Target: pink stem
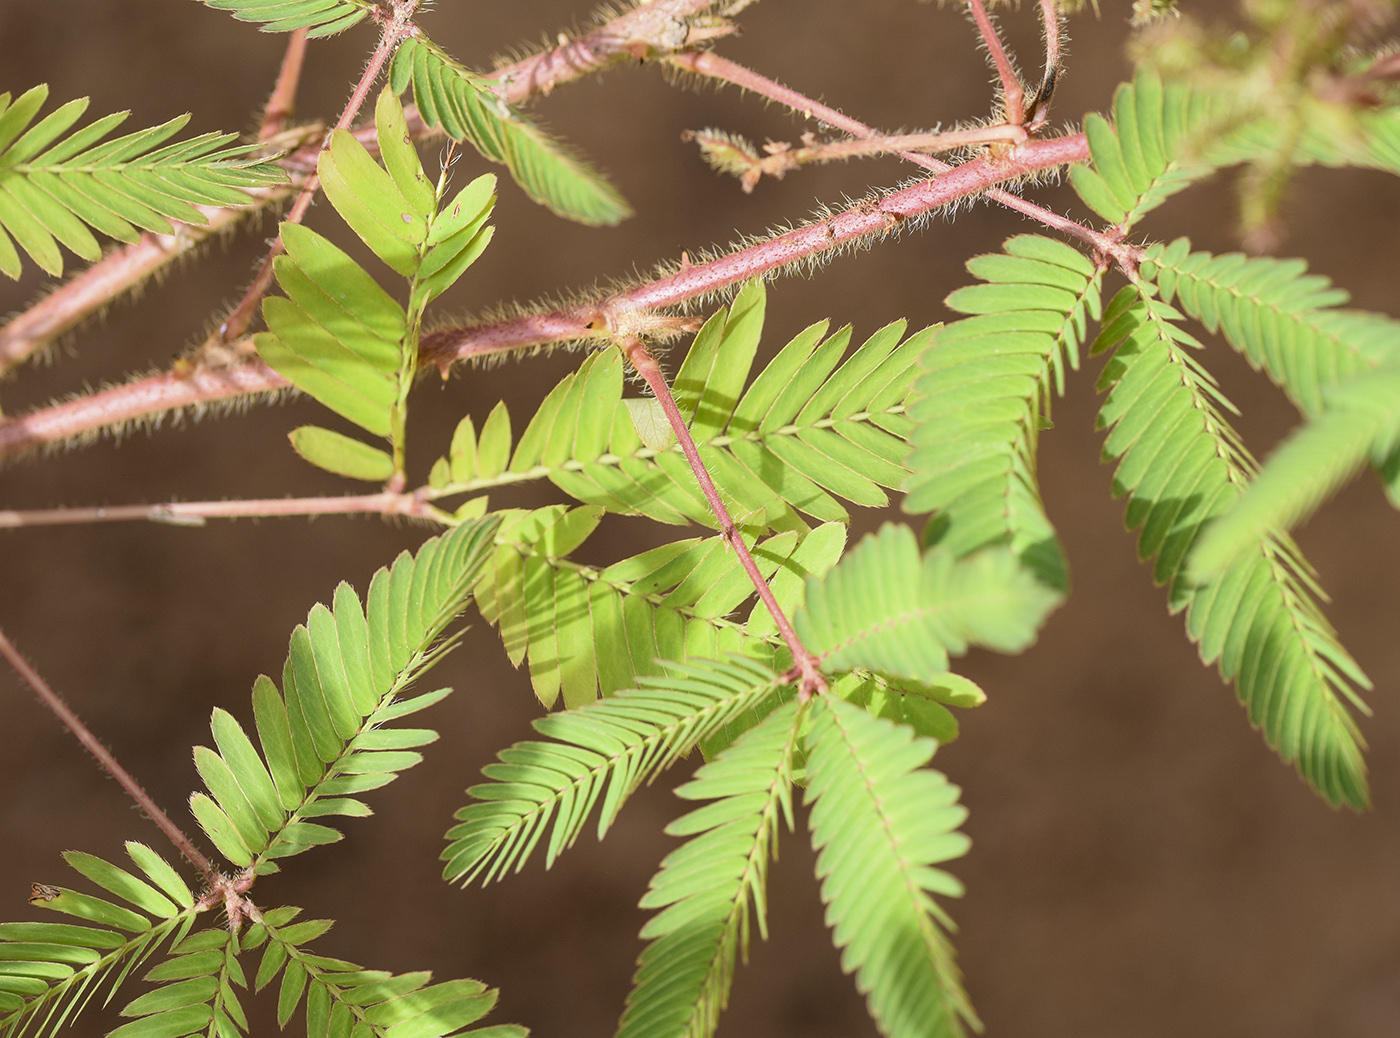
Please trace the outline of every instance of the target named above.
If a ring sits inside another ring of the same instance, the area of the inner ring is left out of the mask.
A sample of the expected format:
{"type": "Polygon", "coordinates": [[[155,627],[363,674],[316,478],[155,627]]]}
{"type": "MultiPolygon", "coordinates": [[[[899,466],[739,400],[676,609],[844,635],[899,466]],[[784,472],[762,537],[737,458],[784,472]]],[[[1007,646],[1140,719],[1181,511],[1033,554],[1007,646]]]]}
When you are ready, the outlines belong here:
{"type": "Polygon", "coordinates": [[[826,683],[819,671],[816,656],[805,648],[744,543],[709,474],[656,360],[641,340],[633,336],[624,336],[617,341],[628,360],[647,383],[662,406],[705,497],[720,524],[721,534],[732,547],[793,656],[794,669],[788,680],[799,680],[799,696],[805,701],[814,694],[826,691],[826,683]]]}
{"type": "MultiPolygon", "coordinates": [[[[546,343],[603,337],[617,333],[647,334],[652,312],[716,293],[747,280],[827,255],[864,238],[882,236],[905,221],[992,187],[999,181],[1088,159],[1088,147],[1083,135],[1028,142],[1003,157],[978,159],[950,169],[930,179],[881,197],[866,199],[837,214],[701,264],[694,265],[591,304],[461,328],[442,330],[424,336],[420,344],[422,360],[445,371],[455,362],[546,343]]],[[[4,429],[0,425],[0,456],[4,451],[4,429]]]]}
{"type": "Polygon", "coordinates": [[[0,630],[0,653],[43,702],[98,761],[101,766],[125,791],[137,805],[162,831],[212,887],[222,878],[217,869],[173,822],[80,720],[38,673],[23,657],[4,633],[0,630]]]}
{"type": "MultiPolygon", "coordinates": [[[[431,333],[420,339],[421,364],[433,363],[445,372],[456,362],[541,345],[622,334],[647,334],[676,321],[653,313],[656,309],[681,305],[783,267],[816,259],[864,238],[883,235],[906,220],[1029,173],[1087,160],[1089,151],[1083,135],[1028,142],[1003,157],[980,159],[949,169],[934,178],[879,198],[867,199],[842,212],[781,235],[613,295],[594,303],[431,333]]],[[[184,408],[196,408],[288,387],[288,382],[254,355],[247,360],[223,367],[172,372],[137,381],[11,419],[0,419],[0,458],[33,448],[87,435],[101,429],[184,408]]],[[[229,349],[252,348],[245,340],[229,349]]]]}
{"type": "MultiPolygon", "coordinates": [[[[877,131],[861,122],[736,63],[711,52],[691,52],[674,54],[669,60],[678,67],[733,84],[771,99],[806,117],[865,139],[877,137],[877,131]]],[[[1060,232],[1082,241],[1105,253],[1117,256],[1117,250],[1127,250],[1139,261],[1141,252],[1080,223],[1063,217],[1001,188],[991,188],[986,193],[987,198],[1060,232]]],[[[931,170],[941,172],[953,168],[950,164],[930,156],[914,152],[901,152],[900,157],[931,170]]]]}
{"type": "Polygon", "coordinates": [[[261,518],[312,515],[374,513],[440,521],[444,514],[416,494],[387,492],[373,494],[302,498],[167,503],[26,510],[0,510],[0,529],[129,521],[149,521],[180,525],[202,525],[207,518],[261,518]]]}
{"type": "Polygon", "coordinates": [[[307,47],[306,29],[297,29],[290,34],[277,80],[264,111],[263,119],[258,135],[258,140],[265,140],[281,131],[295,111],[295,98],[300,79],[307,47]]]}
{"type": "Polygon", "coordinates": [[[1005,121],[1013,125],[1021,125],[1025,123],[1024,89],[1004,48],[997,32],[981,0],[968,0],[968,4],[1001,82],[1004,102],[1006,107],[1005,121]]]}

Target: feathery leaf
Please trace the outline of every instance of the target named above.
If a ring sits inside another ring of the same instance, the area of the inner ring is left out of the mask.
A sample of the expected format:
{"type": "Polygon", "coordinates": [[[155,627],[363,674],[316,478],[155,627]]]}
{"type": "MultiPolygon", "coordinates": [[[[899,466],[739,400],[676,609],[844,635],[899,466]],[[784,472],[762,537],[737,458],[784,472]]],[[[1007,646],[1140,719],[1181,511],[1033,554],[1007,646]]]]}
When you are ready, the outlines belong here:
{"type": "Polygon", "coordinates": [[[35,124],[35,117],[49,95],[47,85],[38,85],[12,101],[9,93],[0,94],[0,273],[18,279],[22,266],[16,244],[48,273],[57,277],[64,271],[60,244],[84,260],[97,261],[102,251],[90,229],[124,242],[137,242],[142,230],[163,234],[175,233],[171,220],[202,226],[209,220],[196,206],[242,207],[251,201],[243,189],[286,183],[286,173],[256,154],[259,144],[222,147],[238,135],[209,133],[175,144],[161,146],[190,120],[188,115],[99,144],[129,113],[123,112],[103,117],[70,134],[70,130],[87,109],[88,98],[69,101],[35,124]]]}
{"type": "Polygon", "coordinates": [[[370,14],[375,5],[371,0],[199,0],[208,7],[231,12],[237,20],[259,23],[262,32],[285,32],[305,28],[309,38],[320,38],[338,33],[358,23],[370,14]]]}
{"type": "Polygon", "coordinates": [[[1163,83],[1152,69],[1140,66],[1131,83],[1120,84],[1114,96],[1113,123],[1095,113],[1085,117],[1084,127],[1093,165],[1074,165],[1070,171],[1071,182],[1085,204],[1110,223],[1130,227],[1174,194],[1210,173],[1215,167],[1202,157],[1208,143],[1207,134],[1222,127],[1223,97],[1175,82],[1163,83]]]}
{"type": "Polygon", "coordinates": [[[1036,475],[1038,433],[1049,413],[1052,388],[1062,394],[1066,366],[1077,369],[1087,317],[1099,318],[1101,276],[1088,259],[1068,245],[1024,234],[1005,241],[1003,255],[979,256],[968,267],[987,283],[955,291],[946,301],[950,308],[973,315],[936,330],[920,358],[921,370],[908,409],[914,425],[904,512],[937,512],[926,538],[961,556],[993,544],[1006,544],[1048,587],[1067,590],[1068,574],[1063,552],[1042,505],[1036,475]]]}
{"type": "MultiPolygon", "coordinates": [[[[598,570],[566,559],[597,527],[603,510],[596,506],[567,509],[560,504],[529,512],[503,511],[493,562],[485,567],[474,591],[484,619],[497,625],[512,663],[528,663],[532,684],[542,705],[574,707],[634,685],[638,678],[663,672],[659,660],[711,657],[737,651],[777,666],[778,637],[761,603],[750,612],[748,625],[726,618],[751,598],[753,587],[734,554],[719,537],[676,541],[598,570]]],[[[772,580],[778,572],[792,576],[800,597],[802,579],[830,568],[845,541],[837,523],[801,537],[791,531],[748,544],[761,573],[772,580]]],[[[793,605],[792,590],[784,597],[793,605]]]]}
{"type": "Polygon", "coordinates": [[[1180,315],[1164,301],[1142,297],[1132,287],[1122,290],[1107,309],[1094,352],[1117,346],[1099,381],[1109,392],[1098,419],[1101,427],[1111,427],[1103,456],[1120,459],[1114,482],[1115,494],[1128,494],[1127,527],[1141,527],[1139,556],[1156,556],[1154,579],[1170,585],[1171,610],[1188,609],[1187,630],[1205,663],[1218,662],[1222,677],[1233,681],[1254,725],[1263,729],[1267,741],[1331,802],[1363,807],[1368,798],[1361,737],[1345,703],[1366,710],[1353,688],[1370,684],[1339,642],[1314,600],[1310,570],[1291,541],[1271,535],[1262,536],[1233,566],[1203,584],[1194,584],[1182,573],[1186,556],[1205,523],[1224,512],[1239,495],[1256,467],[1220,411],[1229,404],[1187,349],[1198,344],[1174,324],[1180,315]]]}
{"type": "Polygon", "coordinates": [[[405,701],[395,699],[440,656],[442,646],[434,647],[446,625],[461,611],[486,560],[499,519],[492,517],[463,525],[422,545],[415,558],[403,553],[393,566],[376,572],[364,607],[347,583],[336,588],[333,610],[318,604],[292,635],[281,696],[268,678],[259,678],[252,695],[261,755],[236,718],[216,709],[211,724],[217,751],[197,747],[194,758],[210,794],[195,794],[191,805],[209,837],[226,857],[242,867],[254,866],[260,872],[276,871],[276,860],[340,838],[340,832],[316,821],[332,814],[362,816],[370,811],[355,795],[386,784],[422,758],[410,748],[437,738],[433,732],[382,728],[385,723],[436,702],[447,690],[405,701]]]}
{"type": "Polygon", "coordinates": [[[792,621],[805,646],[820,657],[823,671],[835,674],[861,667],[892,679],[927,684],[948,668],[949,654],[963,654],[970,642],[1017,653],[1032,643],[1040,625],[1062,596],[1038,582],[1009,551],[990,549],[962,559],[936,547],[921,560],[915,535],[907,526],[886,523],[877,534],[868,536],[826,576],[809,578],[804,604],[792,621]]]}
{"type": "Polygon", "coordinates": [[[825,697],[816,704],[807,746],[809,822],[827,916],[846,973],[853,973],[880,1032],[893,1038],[932,1038],[965,1034],[964,1023],[981,1028],[964,990],[948,936],[953,924],[931,895],[962,896],[962,884],[936,865],[964,854],[971,842],[956,830],[968,813],[957,801],[959,789],[927,766],[936,744],[844,701],[825,697]]]}
{"type": "Polygon", "coordinates": [[[665,677],[640,678],[641,689],[626,691],[573,710],[535,720],[534,727],[552,742],[523,741],[499,754],[500,762],[482,770],[490,781],[467,790],[477,801],[455,812],[459,823],[447,832],[444,878],[465,885],[479,878],[485,883],[521,869],[548,827],[545,867],[574,842],[600,797],[598,832],[601,840],[630,793],[730,721],[765,701],[783,685],[773,670],[744,657],[732,656],[723,661],[664,662],[665,677]]]}
{"type": "Polygon", "coordinates": [[[486,159],[504,164],[526,194],[558,215],[588,225],[615,225],[632,214],[631,208],[611,184],[544,131],[505,104],[491,89],[490,81],[454,61],[432,41],[419,34],[405,40],[396,53],[389,74],[392,91],[401,95],[411,83],[420,115],[429,127],[441,126],[454,140],[470,142],[486,159]]]}
{"type": "Polygon", "coordinates": [[[798,703],[789,701],[731,745],[675,792],[684,799],[711,801],[667,826],[667,834],[691,838],[664,859],[639,907],[659,910],[640,933],[652,941],[640,956],[632,990],[618,1030],[618,1038],[710,1038],[727,1003],[737,956],[747,959],[751,910],[757,917],[760,934],[766,935],[766,885],[769,856],[776,857],[779,819],[792,828],[791,763],[799,728],[798,703]]]}

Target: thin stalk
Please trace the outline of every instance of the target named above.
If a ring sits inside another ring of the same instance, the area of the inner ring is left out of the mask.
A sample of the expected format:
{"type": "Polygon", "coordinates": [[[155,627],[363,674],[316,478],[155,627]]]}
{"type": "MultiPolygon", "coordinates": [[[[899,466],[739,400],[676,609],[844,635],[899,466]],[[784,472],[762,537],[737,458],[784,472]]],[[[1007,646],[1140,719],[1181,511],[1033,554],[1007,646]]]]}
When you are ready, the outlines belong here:
{"type": "MultiPolygon", "coordinates": [[[[875,138],[878,134],[873,128],[828,106],[715,53],[706,51],[678,53],[667,60],[676,67],[738,86],[770,99],[808,118],[863,139],[875,138]]],[[[994,187],[984,193],[988,199],[1087,244],[1135,270],[1141,256],[1141,251],[1081,223],[1058,215],[1007,190],[994,187]]],[[[901,158],[936,172],[946,171],[954,167],[934,157],[916,152],[899,152],[901,158]]]]}
{"type": "Polygon", "coordinates": [[[1006,122],[1012,125],[1023,125],[1025,121],[1025,95],[1024,88],[1006,51],[1002,44],[998,33],[981,0],[968,0],[968,4],[980,34],[987,48],[989,56],[1001,82],[1006,122]]]}
{"type": "MultiPolygon", "coordinates": [[[[1032,173],[1086,160],[1089,153],[1083,134],[1028,142],[1004,157],[976,159],[902,190],[862,200],[844,211],[702,263],[682,265],[678,271],[586,304],[436,331],[421,337],[420,364],[433,364],[445,373],[456,363],[549,344],[605,338],[617,334],[650,335],[688,323],[656,312],[720,293],[748,279],[831,257],[855,245],[885,236],[908,221],[930,214],[946,205],[1032,173]]],[[[218,367],[185,367],[0,421],[0,459],[42,446],[80,439],[103,429],[138,422],[183,409],[198,410],[287,389],[289,383],[254,354],[250,339],[227,346],[227,351],[244,359],[218,367]]]]}
{"type": "Polygon", "coordinates": [[[300,79],[307,47],[306,29],[294,30],[290,35],[278,77],[265,108],[257,139],[263,141],[282,131],[295,110],[295,98],[300,79]]]}
{"type": "Polygon", "coordinates": [[[733,548],[793,657],[794,666],[787,679],[799,681],[799,696],[804,702],[813,695],[827,691],[826,683],[819,671],[817,658],[802,643],[754,561],[707,470],[661,370],[654,357],[641,340],[634,336],[623,336],[616,341],[629,362],[646,382],[661,405],[709,505],[719,522],[722,536],[733,548]]]}
{"type": "Polygon", "coordinates": [[[179,851],[202,875],[211,888],[217,885],[223,878],[215,867],[100,742],[20,653],[4,633],[0,630],[0,653],[43,703],[97,760],[100,765],[124,790],[144,813],[156,824],[179,851]]]}
{"type": "MultiPolygon", "coordinates": [[[[213,235],[264,208],[281,203],[298,189],[296,184],[250,192],[249,207],[234,209],[201,209],[210,219],[209,225],[179,225],[174,236],[144,235],[140,243],[116,249],[0,328],[0,372],[13,367],[213,235]]],[[[653,0],[557,47],[501,67],[494,72],[496,93],[514,105],[584,76],[642,56],[656,58],[735,30],[725,19],[689,20],[714,4],[714,0],[653,0]],[[674,33],[677,23],[689,26],[685,38],[679,41],[674,33]]],[[[323,125],[301,126],[265,141],[270,149],[289,151],[279,163],[297,180],[314,170],[325,136],[323,125]]],[[[442,133],[425,125],[415,106],[404,107],[409,132],[415,139],[442,133]]],[[[374,126],[363,124],[351,130],[371,154],[377,154],[374,126]]]]}
{"type": "MultiPolygon", "coordinates": [[[[414,29],[412,17],[421,0],[395,0],[392,12],[385,22],[379,40],[335,125],[322,141],[322,151],[328,146],[335,130],[348,129],[354,121],[386,63],[400,44],[414,29]]],[[[225,345],[244,336],[274,276],[274,260],[285,250],[279,234],[266,255],[254,280],[238,304],[221,325],[213,337],[225,345]]],[[[306,178],[284,222],[300,223],[320,186],[319,176],[312,174],[306,178]]]]}
{"type": "Polygon", "coordinates": [[[209,519],[263,518],[341,514],[375,514],[445,522],[449,517],[419,494],[386,491],[372,494],[301,498],[163,503],[25,510],[0,510],[0,530],[42,526],[77,525],[113,522],[144,521],[176,525],[201,526],[209,519]]]}

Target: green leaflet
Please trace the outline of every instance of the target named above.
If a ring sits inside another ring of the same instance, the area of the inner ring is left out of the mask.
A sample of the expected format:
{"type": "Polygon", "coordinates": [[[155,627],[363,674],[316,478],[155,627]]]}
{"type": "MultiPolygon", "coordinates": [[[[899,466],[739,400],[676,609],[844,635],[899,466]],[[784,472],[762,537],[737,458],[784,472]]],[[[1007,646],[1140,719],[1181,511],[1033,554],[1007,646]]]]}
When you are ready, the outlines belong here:
{"type": "Polygon", "coordinates": [[[61,1029],[105,982],[112,990],[164,943],[177,944],[195,921],[194,898],[171,865],[145,845],[128,843],[127,850],[138,871],[129,871],[86,853],[70,851],[64,857],[72,867],[116,899],[109,900],[66,888],[36,884],[29,902],[35,907],[72,916],[83,923],[21,922],[0,924],[0,975],[6,983],[0,990],[0,1037],[7,1038],[47,1038],[61,1029]]]}
{"type": "Polygon", "coordinates": [[[949,654],[962,654],[972,642],[1008,652],[1019,652],[1031,644],[1041,623],[1062,597],[1038,582],[1008,550],[986,550],[960,560],[937,546],[921,560],[916,537],[907,526],[886,523],[876,535],[868,536],[824,577],[809,578],[804,603],[792,619],[803,645],[819,656],[824,673],[839,673],[861,667],[899,682],[932,684],[939,673],[948,670],[949,654]]]}
{"type": "MultiPolygon", "coordinates": [[[[904,462],[911,425],[903,407],[930,329],[901,340],[905,325],[900,321],[879,330],[841,362],[849,340],[849,328],[824,339],[825,322],[799,333],[745,389],[764,314],[762,285],[744,288],[731,308],[720,310],[700,333],[677,377],[678,403],[691,414],[700,452],[736,521],[744,530],[806,531],[809,517],[819,522],[850,521],[841,499],[872,508],[889,503],[886,489],[900,486],[907,474],[904,462]]],[[[659,452],[642,444],[623,392],[622,359],[615,349],[594,353],[550,392],[511,451],[509,417],[499,407],[483,427],[474,458],[468,456],[469,435],[463,427],[450,457],[439,464],[435,494],[476,493],[493,486],[546,477],[578,501],[678,525],[689,523],[715,528],[715,521],[678,446],[659,452]]]]}
{"type": "Polygon", "coordinates": [[[1071,182],[1085,204],[1110,223],[1130,227],[1163,201],[1211,172],[1214,167],[1200,158],[1209,132],[1221,126],[1220,98],[1175,82],[1164,84],[1153,70],[1139,67],[1132,82],[1120,85],[1114,95],[1113,124],[1098,114],[1090,114],[1083,122],[1093,166],[1077,165],[1070,169],[1071,182]]]}
{"type": "Polygon", "coordinates": [[[1187,630],[1205,663],[1218,662],[1222,677],[1233,681],[1254,725],[1263,729],[1267,741],[1331,802],[1363,807],[1368,798],[1360,735],[1345,703],[1366,710],[1352,686],[1370,684],[1339,642],[1314,600],[1310,570],[1291,541],[1271,534],[1258,539],[1241,559],[1214,579],[1195,585],[1182,573],[1186,556],[1205,523],[1225,512],[1246,485],[1255,467],[1220,411],[1229,406],[1187,349],[1196,343],[1173,323],[1180,315],[1169,305],[1126,288],[1108,306],[1094,352],[1117,346],[1098,383],[1109,392],[1098,421],[1111,430],[1104,447],[1105,458],[1119,458],[1114,492],[1128,495],[1127,527],[1142,526],[1138,551],[1143,558],[1155,555],[1154,579],[1170,585],[1171,610],[1188,609],[1187,630]]]}
{"type": "Polygon", "coordinates": [[[254,982],[255,991],[266,988],[281,974],[278,992],[278,1021],[283,1028],[304,1002],[307,1038],[351,1038],[352,1034],[378,1038],[441,1038],[450,1034],[488,1038],[525,1038],[525,1029],[512,1024],[462,1031],[485,1016],[495,1005],[498,993],[475,980],[454,980],[430,985],[431,974],[425,971],[396,975],[383,971],[362,969],[357,964],[312,953],[303,947],[329,929],[329,920],[293,921],[300,909],[280,908],[264,914],[264,923],[252,926],[241,943],[247,952],[265,948],[254,982]]]}
{"type": "Polygon", "coordinates": [[[454,61],[433,42],[420,34],[406,39],[396,52],[390,71],[390,86],[399,95],[411,84],[420,114],[428,127],[439,126],[456,141],[468,141],[487,159],[504,164],[526,194],[558,215],[588,225],[615,225],[632,214],[631,208],[611,184],[545,132],[506,105],[490,89],[489,81],[454,61]]]}
{"type": "Polygon", "coordinates": [[[682,799],[710,801],[667,826],[667,834],[691,838],[664,859],[639,907],[659,910],[640,932],[652,941],[640,956],[632,990],[618,1030],[618,1038],[707,1038],[714,1033],[721,1012],[727,1004],[736,960],[741,953],[747,959],[751,910],[757,918],[760,933],[766,937],[766,879],[770,855],[776,857],[779,819],[792,829],[791,762],[801,717],[796,702],[778,708],[675,791],[682,799]]]}
{"type": "Polygon", "coordinates": [[[269,679],[261,678],[253,690],[253,710],[261,753],[233,715],[217,709],[210,724],[217,749],[195,748],[195,762],[209,792],[195,794],[190,804],[209,838],[236,865],[275,872],[277,860],[341,838],[338,831],[314,820],[331,815],[365,815],[370,811],[355,795],[382,786],[422,758],[410,748],[437,738],[433,732],[385,728],[387,722],[437,702],[447,690],[405,701],[396,701],[410,683],[435,662],[443,649],[433,644],[465,604],[488,554],[499,520],[493,517],[462,525],[374,574],[364,605],[344,582],[336,590],[333,610],[318,604],[292,635],[281,695],[269,679]]]}
{"type": "Polygon", "coordinates": [[[358,23],[368,15],[374,6],[369,0],[200,0],[209,8],[230,11],[237,20],[260,23],[261,30],[267,32],[285,32],[305,27],[308,38],[321,38],[340,32],[358,23]]]}
{"type": "Polygon", "coordinates": [[[189,115],[103,143],[98,143],[127,118],[127,111],[103,117],[74,132],[68,132],[88,108],[87,97],[68,102],[37,122],[33,121],[49,95],[47,85],[39,85],[12,100],[9,93],[0,94],[0,272],[13,279],[22,273],[21,250],[53,277],[63,274],[62,246],[86,261],[96,261],[102,252],[92,230],[124,242],[137,242],[142,229],[162,234],[174,233],[171,219],[200,226],[209,220],[196,206],[244,206],[250,201],[243,189],[286,183],[286,175],[278,166],[253,155],[258,145],[222,147],[238,135],[209,133],[175,144],[162,145],[188,122],[189,115]]]}
{"type": "Polygon", "coordinates": [[[1231,253],[1217,256],[1207,252],[1191,252],[1189,239],[1181,238],[1166,246],[1156,245],[1146,250],[1142,276],[1156,280],[1165,302],[1174,303],[1213,333],[1218,332],[1256,368],[1263,368],[1305,414],[1314,414],[1322,407],[1324,389],[1348,377],[1400,359],[1400,323],[1384,315],[1338,308],[1349,297],[1323,276],[1308,274],[1303,260],[1282,260],[1231,253]]]}
{"type": "Polygon", "coordinates": [[[959,789],[927,766],[936,744],[842,701],[825,697],[814,706],[812,728],[806,739],[809,821],[827,915],[845,972],[852,973],[881,1032],[893,1038],[932,1038],[965,1034],[965,1024],[981,1029],[964,989],[947,934],[954,926],[931,895],[961,896],[963,885],[936,865],[964,854],[971,842],[956,829],[968,814],[957,802],[959,789]]]}
{"type": "MultiPolygon", "coordinates": [[[[663,673],[662,660],[710,657],[738,651],[773,664],[778,649],[775,629],[761,603],[751,609],[748,623],[726,619],[752,597],[753,587],[733,552],[717,537],[673,542],[598,570],[565,558],[595,530],[603,511],[595,505],[569,509],[559,504],[530,512],[504,511],[492,562],[487,564],[473,591],[484,619],[498,626],[510,660],[517,666],[526,661],[537,697],[547,707],[574,707],[634,685],[640,677],[663,673]]],[[[804,537],[790,531],[748,544],[762,573],[781,587],[780,602],[793,607],[807,575],[824,573],[838,556],[845,539],[839,524],[829,524],[804,537]]]]}
{"type": "Polygon", "coordinates": [[[908,411],[915,424],[903,510],[907,513],[936,512],[926,538],[959,556],[995,544],[1006,544],[1048,587],[1067,591],[1069,578],[1063,552],[1041,502],[1036,472],[1037,435],[1050,410],[1051,391],[1063,393],[1065,367],[1077,368],[1088,317],[1099,318],[1101,273],[1077,250],[1045,238],[1021,234],[1004,242],[1004,254],[975,257],[967,266],[986,283],[954,291],[946,304],[971,316],[937,329],[920,357],[921,374],[915,384],[908,411]]]}
{"type": "Polygon", "coordinates": [[[467,790],[477,801],[457,811],[443,856],[445,879],[466,885],[479,878],[485,883],[521,869],[547,829],[546,868],[574,842],[600,798],[598,832],[601,840],[630,793],[729,722],[772,696],[783,682],[768,666],[733,655],[724,661],[708,660],[665,663],[665,677],[641,677],[638,688],[568,711],[535,720],[534,728],[552,741],[520,742],[499,754],[499,762],[482,770],[490,781],[467,790]]]}
{"type": "Polygon", "coordinates": [[[1360,375],[1324,390],[1325,408],[1293,433],[1268,460],[1257,477],[1230,510],[1213,522],[1189,557],[1190,574],[1195,580],[1217,576],[1256,544],[1276,531],[1286,531],[1312,513],[1369,459],[1380,465],[1395,457],[1400,441],[1400,371],[1389,368],[1360,375]]]}
{"type": "Polygon", "coordinates": [[[387,266],[410,281],[409,305],[406,311],[344,252],[316,233],[293,223],[281,224],[281,241],[287,253],[273,262],[284,296],[265,299],[262,310],[270,331],[255,336],[256,347],[265,361],[297,387],[367,431],[393,441],[393,456],[326,430],[293,434],[296,450],[314,464],[350,478],[384,480],[402,468],[408,393],[417,370],[419,328],[426,305],[452,285],[483,252],[494,230],[486,224],[494,205],[494,176],[477,177],[440,210],[439,195],[447,180],[434,189],[428,182],[406,128],[404,113],[395,94],[385,89],[376,104],[376,130],[382,167],[348,131],[334,131],[317,164],[324,191],[342,218],[387,266]]]}
{"type": "Polygon", "coordinates": [[[313,426],[301,426],[291,432],[288,437],[297,453],[313,464],[328,471],[351,478],[382,483],[393,474],[394,460],[388,453],[331,430],[313,426]]]}

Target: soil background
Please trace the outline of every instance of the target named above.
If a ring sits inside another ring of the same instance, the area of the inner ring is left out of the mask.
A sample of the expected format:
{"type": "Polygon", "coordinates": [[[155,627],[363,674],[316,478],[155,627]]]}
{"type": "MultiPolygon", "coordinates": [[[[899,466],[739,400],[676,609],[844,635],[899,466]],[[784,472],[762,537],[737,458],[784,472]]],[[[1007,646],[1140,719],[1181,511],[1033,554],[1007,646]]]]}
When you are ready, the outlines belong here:
{"type": "MultiPolygon", "coordinates": [[[[1265,746],[1214,671],[1202,667],[1125,531],[1094,424],[1093,360],[1057,406],[1039,458],[1044,495],[1072,562],[1075,594],[1023,657],[970,656],[964,669],[991,693],[936,761],[963,788],[974,849],[953,868],[969,891],[952,909],[968,986],[992,1036],[1371,1038],[1400,1034],[1400,640],[1396,640],[1397,518],[1369,476],[1344,492],[1300,536],[1334,601],[1327,612],[1376,685],[1366,731],[1376,810],[1360,816],[1328,809],[1265,746]]],[[[664,781],[638,795],[604,845],[587,836],[548,874],[538,863],[488,891],[445,887],[436,861],[451,814],[494,751],[528,735],[538,707],[491,630],[479,624],[432,678],[458,691],[423,720],[443,733],[423,764],[371,799],[376,817],[346,823],[344,844],[305,855],[256,889],[260,904],[290,903],[339,921],[319,948],[375,968],[477,977],[503,990],[495,1021],[522,1021],[542,1038],[611,1035],[640,949],[638,899],[671,841],[659,829],[682,810],[664,781]]],[[[0,535],[0,624],[172,815],[194,827],[182,803],[198,782],[190,756],[217,704],[250,723],[248,692],[258,672],[279,672],[291,628],[343,578],[357,586],[426,532],[373,519],[294,519],[181,528],[142,524],[24,530],[0,535]]],[[[503,177],[495,243],[437,312],[449,315],[619,277],[787,220],[910,175],[894,160],[810,169],[746,195],[704,166],[680,132],[715,125],[756,138],[795,139],[807,126],[737,90],[679,89],[648,65],[617,70],[559,90],[532,109],[610,173],[639,214],[615,231],[570,226],[531,204],[503,177]]],[[[51,83],[52,103],[91,94],[91,115],[131,107],[131,129],[193,111],[190,131],[253,129],[284,42],[189,0],[5,0],[0,5],[0,91],[51,83]]],[[[721,52],[890,131],[984,117],[990,78],[970,26],[956,10],[900,0],[765,2],[749,8],[721,52]]],[[[341,492],[341,484],[294,457],[285,432],[319,415],[304,399],[13,464],[0,471],[0,500],[6,508],[341,492]]],[[[71,881],[59,852],[77,847],[118,861],[123,840],[161,838],[13,677],[0,677],[0,919],[30,919],[29,883],[71,881]]],[[[239,296],[274,225],[269,219],[213,246],[0,385],[6,413],[167,364],[239,296]]],[[[915,328],[947,317],[941,299],[969,279],[961,263],[1031,225],[981,204],[921,232],[771,287],[767,354],[815,319],[854,324],[858,340],[898,316],[915,328]]],[[[875,1033],[825,931],[801,827],[771,873],[771,941],[756,943],[721,1026],[729,1036],[867,1036],[875,1033]]],[[[1355,306],[1395,312],[1400,182],[1377,173],[1311,171],[1291,192],[1285,249],[1353,291],[1355,306]]],[[[422,478],[463,412],[481,419],[502,396],[521,419],[579,356],[563,352],[422,385],[412,432],[422,478]]],[[[423,23],[453,54],[481,68],[519,42],[548,38],[589,13],[563,0],[471,4],[442,0],[423,23]]],[[[1126,2],[1102,0],[1103,16],[1076,19],[1056,116],[1068,122],[1106,106],[1125,74],[1126,2]]],[[[1243,413],[1238,427],[1262,456],[1296,420],[1282,396],[1217,339],[1207,338],[1207,363],[1243,413]]],[[[1237,246],[1229,178],[1174,199],[1144,231],[1223,252],[1237,246]]],[[[310,118],[337,114],[373,38],[362,26],[311,50],[299,110],[310,118]]],[[[583,553],[604,563],[674,535],[637,521],[609,520],[583,553]]],[[[1002,16],[1026,67],[1038,68],[1034,4],[1002,16]]],[[[0,313],[20,309],[44,287],[35,274],[0,286],[0,313]]],[[[495,496],[492,504],[533,506],[560,499],[548,485],[495,496]]],[[[96,1036],[118,1023],[114,1008],[85,1015],[72,1031],[96,1036]]],[[[1078,205],[1065,187],[1040,188],[1033,197],[1062,212],[1078,205]]],[[[269,998],[254,1000],[253,1035],[274,1033],[269,998]]],[[[887,517],[862,514],[857,535],[887,517]]],[[[469,156],[458,176],[486,166],[469,156]]]]}

